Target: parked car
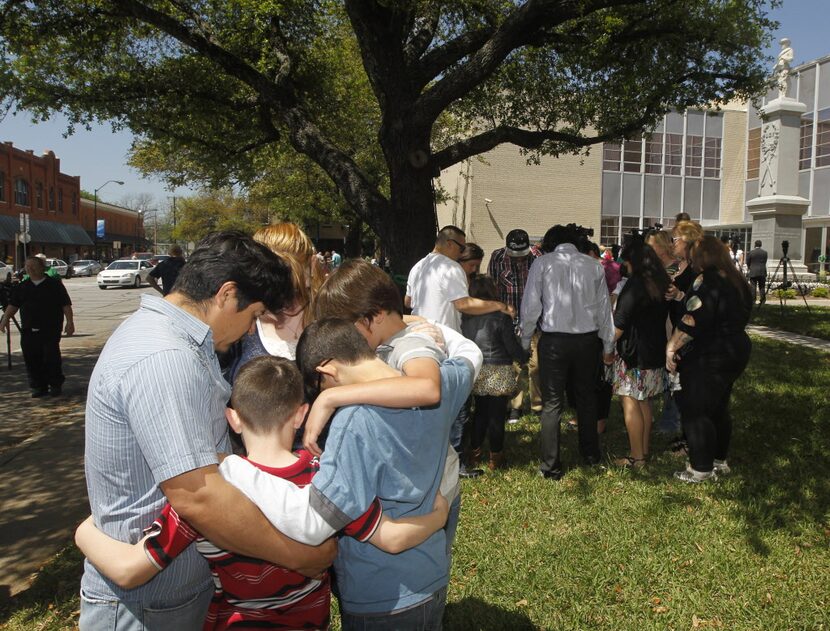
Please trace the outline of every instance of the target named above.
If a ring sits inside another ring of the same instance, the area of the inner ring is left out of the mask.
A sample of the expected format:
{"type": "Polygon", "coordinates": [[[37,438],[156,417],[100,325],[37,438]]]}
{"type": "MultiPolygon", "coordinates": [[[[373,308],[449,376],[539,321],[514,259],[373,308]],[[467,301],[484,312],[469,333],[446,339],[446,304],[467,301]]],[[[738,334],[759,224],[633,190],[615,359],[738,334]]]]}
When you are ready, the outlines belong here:
{"type": "Polygon", "coordinates": [[[104,270],[97,275],[97,283],[100,289],[105,289],[108,287],[130,286],[138,288],[144,283],[148,283],[147,278],[153,266],[146,260],[117,260],[112,263],[104,270]]]}
{"type": "Polygon", "coordinates": [[[91,277],[92,275],[102,271],[103,267],[98,261],[92,260],[78,260],[73,263],[72,268],[74,276],[84,276],[91,277]]]}
{"type": "Polygon", "coordinates": [[[130,258],[134,260],[148,260],[154,257],[154,253],[150,252],[138,252],[133,254],[130,258]]]}
{"type": "Polygon", "coordinates": [[[11,282],[15,275],[13,267],[4,263],[5,262],[0,261],[0,283],[11,283],[11,282]]]}
{"type": "Polygon", "coordinates": [[[59,276],[66,278],[72,277],[71,276],[70,268],[66,262],[60,259],[51,258],[47,258],[45,261],[47,266],[53,268],[57,272],[59,276]]]}

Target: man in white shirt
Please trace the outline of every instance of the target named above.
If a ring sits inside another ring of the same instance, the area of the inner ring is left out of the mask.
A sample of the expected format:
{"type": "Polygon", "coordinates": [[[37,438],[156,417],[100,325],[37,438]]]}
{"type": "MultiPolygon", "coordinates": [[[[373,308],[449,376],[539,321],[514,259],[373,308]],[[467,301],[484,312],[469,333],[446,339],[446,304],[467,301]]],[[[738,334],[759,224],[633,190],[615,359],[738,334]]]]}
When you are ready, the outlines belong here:
{"type": "MultiPolygon", "coordinates": [[[[464,251],[466,244],[466,234],[459,228],[448,224],[437,233],[434,250],[413,266],[408,277],[406,293],[404,304],[412,309],[412,313],[447,326],[457,332],[461,332],[461,314],[480,315],[500,311],[514,317],[514,309],[502,302],[469,297],[466,274],[457,261],[464,251]]],[[[465,405],[451,429],[450,443],[461,456],[464,425],[469,418],[465,405]]],[[[465,477],[476,477],[484,472],[479,469],[468,470],[462,458],[460,476],[465,477]]]]}
{"type": "Polygon", "coordinates": [[[596,464],[600,461],[599,440],[596,430],[597,414],[596,382],[601,356],[606,365],[613,362],[615,333],[603,268],[595,259],[578,252],[576,246],[577,234],[575,228],[558,225],[550,229],[544,237],[543,250],[547,253],[536,260],[531,267],[521,305],[521,333],[523,346],[528,350],[536,325],[542,330],[538,348],[543,407],[541,418],[541,441],[542,451],[540,471],[545,478],[557,480],[562,476],[559,445],[561,416],[565,403],[565,389],[569,379],[573,382],[577,415],[580,453],[587,464],[596,464]]]}

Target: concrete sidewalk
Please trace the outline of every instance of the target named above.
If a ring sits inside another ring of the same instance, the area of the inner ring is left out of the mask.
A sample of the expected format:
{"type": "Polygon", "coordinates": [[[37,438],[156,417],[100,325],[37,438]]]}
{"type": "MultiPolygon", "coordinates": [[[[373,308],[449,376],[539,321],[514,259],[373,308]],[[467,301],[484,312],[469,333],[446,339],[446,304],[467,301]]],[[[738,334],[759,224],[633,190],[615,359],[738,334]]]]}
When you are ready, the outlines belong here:
{"type": "Polygon", "coordinates": [[[756,335],[784,342],[812,348],[824,352],[830,352],[830,341],[789,332],[758,325],[749,325],[746,329],[750,335],[756,335]]]}

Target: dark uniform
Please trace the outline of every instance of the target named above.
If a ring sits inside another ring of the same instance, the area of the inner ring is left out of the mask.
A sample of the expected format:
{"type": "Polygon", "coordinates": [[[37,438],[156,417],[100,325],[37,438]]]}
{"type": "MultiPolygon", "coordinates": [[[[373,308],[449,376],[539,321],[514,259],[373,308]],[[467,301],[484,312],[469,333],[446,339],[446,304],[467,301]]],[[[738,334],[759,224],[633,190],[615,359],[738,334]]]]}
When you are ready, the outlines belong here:
{"type": "Polygon", "coordinates": [[[172,257],[162,261],[151,271],[149,275],[157,279],[161,279],[162,283],[162,292],[164,296],[170,293],[182,267],[185,265],[185,259],[182,257],[172,257]]]}
{"type": "Polygon", "coordinates": [[[13,290],[9,304],[19,309],[21,316],[21,346],[30,386],[33,392],[45,394],[50,387],[55,395],[59,393],[65,378],[62,372],[60,342],[64,316],[63,307],[73,304],[62,282],[46,275],[40,283],[35,284],[30,278],[22,282],[13,290]]]}

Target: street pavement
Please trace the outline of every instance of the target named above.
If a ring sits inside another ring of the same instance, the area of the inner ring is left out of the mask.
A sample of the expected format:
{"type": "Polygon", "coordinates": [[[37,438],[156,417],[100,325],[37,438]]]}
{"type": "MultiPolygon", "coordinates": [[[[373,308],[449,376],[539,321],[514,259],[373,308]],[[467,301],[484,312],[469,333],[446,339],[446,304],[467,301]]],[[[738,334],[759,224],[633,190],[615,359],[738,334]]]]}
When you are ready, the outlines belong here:
{"type": "Polygon", "coordinates": [[[139,289],[99,289],[94,278],[74,278],[64,281],[74,305],[76,336],[63,338],[61,346],[66,380],[61,397],[32,399],[27,383],[16,328],[11,335],[12,369],[8,370],[6,335],[0,337],[0,506],[0,597],[26,589],[34,572],[72,539],[74,528],[89,512],[83,469],[84,411],[88,381],[102,347],[114,329],[137,308],[141,294],[154,291],[146,287],[139,289]]]}

